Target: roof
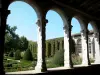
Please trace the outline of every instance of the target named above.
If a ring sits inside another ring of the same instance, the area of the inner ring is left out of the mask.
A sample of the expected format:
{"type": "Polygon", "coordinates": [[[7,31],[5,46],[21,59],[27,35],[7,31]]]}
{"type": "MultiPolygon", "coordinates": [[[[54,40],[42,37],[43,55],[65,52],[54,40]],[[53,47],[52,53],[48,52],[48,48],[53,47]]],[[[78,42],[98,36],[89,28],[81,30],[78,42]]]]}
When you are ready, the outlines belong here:
{"type": "MultiPolygon", "coordinates": [[[[72,34],[72,36],[80,36],[82,34],[80,33],[76,33],[72,34]]],[[[90,30],[89,33],[92,34],[93,34],[93,30],[90,30]]]]}

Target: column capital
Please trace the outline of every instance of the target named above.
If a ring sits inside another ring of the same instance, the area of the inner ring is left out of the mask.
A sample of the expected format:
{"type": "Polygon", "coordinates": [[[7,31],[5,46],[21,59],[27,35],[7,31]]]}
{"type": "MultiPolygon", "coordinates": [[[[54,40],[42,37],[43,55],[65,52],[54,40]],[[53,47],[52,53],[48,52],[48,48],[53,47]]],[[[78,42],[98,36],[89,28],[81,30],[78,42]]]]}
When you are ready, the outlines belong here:
{"type": "Polygon", "coordinates": [[[94,32],[94,34],[93,34],[96,39],[97,37],[97,41],[99,41],[99,32],[94,32]]]}
{"type": "Polygon", "coordinates": [[[86,31],[84,28],[83,30],[79,31],[84,34],[88,34],[89,32],[86,28],[86,31]]]}
{"type": "Polygon", "coordinates": [[[44,24],[48,23],[48,20],[46,19],[37,19],[36,25],[37,24],[38,25],[42,25],[43,22],[43,24],[46,23],[44,24]]]}
{"type": "Polygon", "coordinates": [[[10,15],[10,10],[2,9],[1,7],[2,12],[0,13],[2,13],[7,16],[8,16],[9,13],[10,15]]]}
{"type": "Polygon", "coordinates": [[[83,29],[82,31],[81,29],[81,34],[84,38],[85,40],[88,39],[88,33],[89,33],[87,29],[83,29]]]}
{"type": "Polygon", "coordinates": [[[73,26],[71,25],[64,25],[63,30],[67,31],[71,31],[73,26]]]}

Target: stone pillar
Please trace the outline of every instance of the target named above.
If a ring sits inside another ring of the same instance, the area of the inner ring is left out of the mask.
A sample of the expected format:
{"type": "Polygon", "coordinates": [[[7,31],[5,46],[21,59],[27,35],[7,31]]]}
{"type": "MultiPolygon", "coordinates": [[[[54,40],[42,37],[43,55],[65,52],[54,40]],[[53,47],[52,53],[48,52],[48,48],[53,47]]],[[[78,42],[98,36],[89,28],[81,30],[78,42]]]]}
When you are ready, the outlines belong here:
{"type": "Polygon", "coordinates": [[[95,39],[94,37],[95,45],[95,62],[93,63],[97,64],[100,64],[100,52],[99,39],[99,34],[100,36],[99,32],[95,32],[94,35],[95,39]]]}
{"type": "Polygon", "coordinates": [[[72,68],[73,67],[71,57],[71,31],[72,27],[71,24],[71,20],[68,18],[67,24],[63,27],[64,31],[64,67],[68,68],[72,68]]]}
{"type": "Polygon", "coordinates": [[[85,29],[81,31],[81,36],[82,42],[81,40],[82,44],[82,65],[86,66],[90,65],[89,55],[88,46],[88,31],[89,30],[85,29]]]}
{"type": "Polygon", "coordinates": [[[3,59],[4,49],[4,44],[5,38],[4,40],[5,34],[6,22],[8,14],[10,14],[10,11],[5,9],[2,9],[1,7],[2,13],[1,11],[0,17],[2,21],[2,23],[0,20],[0,57],[1,57],[0,61],[1,59],[0,66],[1,64],[0,69],[0,73],[2,74],[6,73],[4,71],[3,63],[3,59]]]}
{"type": "Polygon", "coordinates": [[[38,19],[36,24],[38,25],[38,37],[37,44],[38,42],[38,46],[37,50],[38,48],[37,53],[37,64],[35,68],[36,71],[40,72],[47,71],[45,59],[45,56],[46,52],[45,54],[46,50],[45,39],[45,28],[46,24],[48,21],[44,19],[46,18],[41,18],[39,19],[38,19]]]}
{"type": "Polygon", "coordinates": [[[0,13],[0,28],[1,26],[1,11],[0,13]]]}

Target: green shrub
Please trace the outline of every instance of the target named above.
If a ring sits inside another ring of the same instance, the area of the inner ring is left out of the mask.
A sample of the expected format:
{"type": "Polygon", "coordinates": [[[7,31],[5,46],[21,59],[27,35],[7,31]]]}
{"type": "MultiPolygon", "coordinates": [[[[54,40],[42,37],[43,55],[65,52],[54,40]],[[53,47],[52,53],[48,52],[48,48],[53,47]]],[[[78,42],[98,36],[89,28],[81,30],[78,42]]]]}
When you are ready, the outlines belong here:
{"type": "Polygon", "coordinates": [[[94,63],[94,59],[92,58],[90,58],[90,62],[93,63],[94,63]]]}
{"type": "Polygon", "coordinates": [[[52,64],[57,64],[55,65],[63,66],[64,64],[64,50],[58,50],[51,61],[52,64]]]}
{"type": "Polygon", "coordinates": [[[25,52],[23,59],[26,60],[33,60],[32,54],[30,50],[28,48],[25,52]]]}
{"type": "Polygon", "coordinates": [[[25,51],[21,52],[21,58],[23,58],[25,53],[25,51]]]}
{"type": "Polygon", "coordinates": [[[5,67],[12,67],[12,63],[7,63],[6,62],[5,67]]]}
{"type": "Polygon", "coordinates": [[[14,55],[14,54],[12,50],[9,54],[9,57],[13,57],[14,55]]]}
{"type": "Polygon", "coordinates": [[[17,50],[15,53],[15,60],[20,60],[21,58],[20,50],[17,50]]]}
{"type": "Polygon", "coordinates": [[[72,61],[73,65],[77,65],[82,63],[82,59],[79,55],[73,54],[72,55],[72,61]]]}

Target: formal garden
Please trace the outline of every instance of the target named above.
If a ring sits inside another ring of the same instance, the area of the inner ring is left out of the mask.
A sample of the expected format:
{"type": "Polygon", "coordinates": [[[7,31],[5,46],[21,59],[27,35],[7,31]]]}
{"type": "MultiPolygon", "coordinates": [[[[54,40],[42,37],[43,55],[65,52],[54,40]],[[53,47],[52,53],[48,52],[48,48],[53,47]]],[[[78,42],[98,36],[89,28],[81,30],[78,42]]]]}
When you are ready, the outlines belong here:
{"type": "MultiPolygon", "coordinates": [[[[28,51],[30,50],[26,50],[26,53],[25,51],[24,56],[21,56],[20,51],[16,51],[14,57],[12,53],[10,56],[10,52],[8,56],[5,55],[4,58],[4,63],[5,71],[8,72],[18,71],[33,70],[35,68],[36,64],[36,59],[33,59],[31,54],[32,53],[28,51]]],[[[46,58],[46,62],[47,68],[59,67],[64,65],[64,54],[63,56],[64,52],[63,50],[58,50],[60,51],[57,51],[55,55],[52,57],[46,58]]],[[[78,56],[73,55],[73,59],[72,57],[73,62],[75,65],[80,64],[81,64],[81,58],[78,56]]]]}
{"type": "MultiPolygon", "coordinates": [[[[11,28],[8,24],[6,27],[5,42],[4,60],[4,68],[6,72],[22,71],[29,70],[34,70],[37,62],[37,43],[32,41],[27,40],[27,38],[23,36],[21,37],[18,36],[15,32],[17,28],[16,26],[12,27],[11,28]]],[[[64,66],[64,48],[63,37],[60,37],[58,38],[46,40],[46,62],[47,68],[52,68],[57,67],[64,66]]],[[[78,55],[75,54],[75,50],[74,43],[72,40],[72,48],[73,48],[71,52],[72,52],[72,56],[71,54],[73,64],[76,65],[81,64],[82,62],[82,58],[78,55]]],[[[91,58],[91,62],[94,62],[93,58],[92,60],[91,58]]]]}

